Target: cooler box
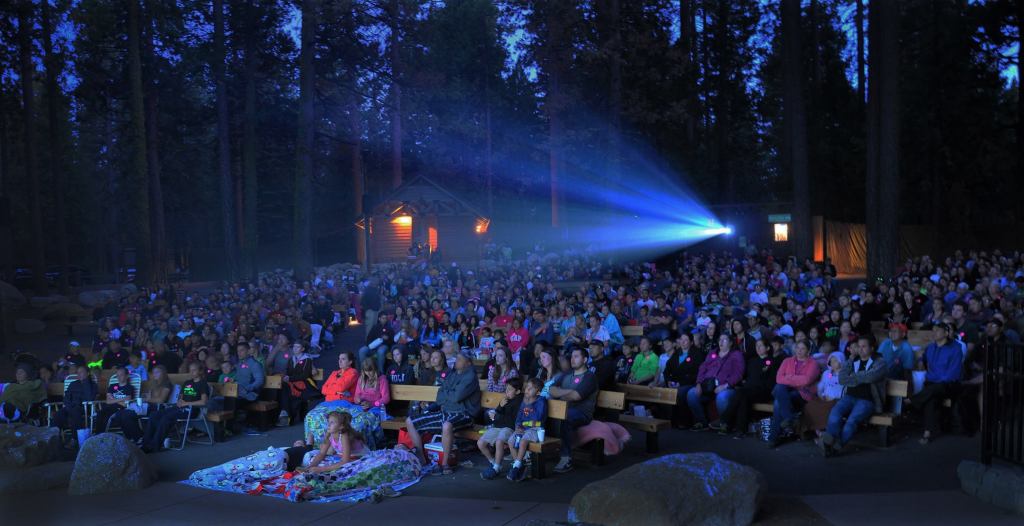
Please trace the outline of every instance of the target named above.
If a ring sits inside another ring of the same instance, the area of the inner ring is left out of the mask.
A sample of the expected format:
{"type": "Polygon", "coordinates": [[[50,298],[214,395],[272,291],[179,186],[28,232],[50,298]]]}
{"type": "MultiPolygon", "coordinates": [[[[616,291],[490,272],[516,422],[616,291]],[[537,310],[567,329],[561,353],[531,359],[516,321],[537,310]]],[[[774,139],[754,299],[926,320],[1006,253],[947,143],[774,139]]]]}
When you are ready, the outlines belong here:
{"type": "Polygon", "coordinates": [[[456,456],[457,456],[455,448],[453,447],[449,457],[445,460],[441,441],[443,437],[439,434],[433,436],[432,440],[428,443],[424,444],[424,454],[429,459],[440,466],[448,465],[449,466],[455,466],[457,463],[456,456]]]}

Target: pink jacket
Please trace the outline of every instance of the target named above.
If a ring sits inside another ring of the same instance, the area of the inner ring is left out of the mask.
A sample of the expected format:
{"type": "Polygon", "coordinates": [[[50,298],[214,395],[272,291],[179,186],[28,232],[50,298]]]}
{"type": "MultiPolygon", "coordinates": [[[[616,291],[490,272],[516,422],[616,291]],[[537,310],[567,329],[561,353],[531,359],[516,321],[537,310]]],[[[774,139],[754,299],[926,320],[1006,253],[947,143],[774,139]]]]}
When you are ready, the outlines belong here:
{"type": "Polygon", "coordinates": [[[355,402],[359,403],[363,401],[369,402],[375,407],[380,407],[390,402],[390,394],[388,382],[385,376],[378,376],[377,388],[368,387],[364,387],[363,382],[360,380],[357,384],[355,392],[355,402]]]}
{"type": "Polygon", "coordinates": [[[783,361],[778,371],[776,380],[778,384],[786,385],[797,389],[803,399],[808,401],[817,397],[816,388],[816,383],[820,375],[820,370],[816,361],[809,357],[802,361],[798,361],[796,357],[789,357],[783,361]]]}

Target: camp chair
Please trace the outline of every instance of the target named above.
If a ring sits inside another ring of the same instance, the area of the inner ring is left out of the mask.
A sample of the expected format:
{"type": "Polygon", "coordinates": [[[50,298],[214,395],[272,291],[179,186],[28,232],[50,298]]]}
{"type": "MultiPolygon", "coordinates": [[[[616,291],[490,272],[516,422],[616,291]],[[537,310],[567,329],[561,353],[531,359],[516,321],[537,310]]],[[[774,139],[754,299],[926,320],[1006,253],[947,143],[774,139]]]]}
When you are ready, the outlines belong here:
{"type": "MultiPolygon", "coordinates": [[[[129,374],[129,382],[137,396],[133,401],[136,405],[141,405],[143,401],[141,394],[141,390],[142,380],[140,375],[136,374],[129,374]]],[[[105,424],[105,432],[118,431],[123,431],[119,428],[111,428],[111,423],[109,420],[105,424]]],[[[111,380],[111,384],[116,384],[118,379],[114,375],[111,380]]]]}
{"type": "MultiPolygon", "coordinates": [[[[188,411],[185,418],[178,418],[176,429],[180,436],[180,441],[178,447],[168,448],[179,451],[184,449],[187,442],[197,443],[211,445],[215,444],[213,431],[207,418],[207,407],[203,406],[199,411],[198,415],[192,416],[193,411],[188,411]],[[207,436],[209,440],[189,440],[189,431],[194,428],[204,432],[207,436]],[[201,422],[202,428],[197,427],[201,422]]],[[[208,384],[208,405],[214,393],[211,385],[208,384]]],[[[172,403],[176,403],[180,392],[180,388],[174,392],[172,403]]],[[[177,438],[173,441],[177,442],[177,438]]]]}

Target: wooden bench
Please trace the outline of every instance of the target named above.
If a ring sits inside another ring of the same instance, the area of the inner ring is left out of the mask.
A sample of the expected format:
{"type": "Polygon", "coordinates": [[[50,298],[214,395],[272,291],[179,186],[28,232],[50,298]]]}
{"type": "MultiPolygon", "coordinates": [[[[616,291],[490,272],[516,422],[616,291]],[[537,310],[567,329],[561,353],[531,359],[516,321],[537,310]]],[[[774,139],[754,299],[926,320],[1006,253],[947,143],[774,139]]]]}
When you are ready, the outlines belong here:
{"type": "MultiPolygon", "coordinates": [[[[895,425],[896,421],[902,414],[902,405],[900,401],[905,398],[909,397],[909,382],[901,380],[895,380],[889,379],[886,384],[887,398],[893,401],[892,404],[895,408],[893,412],[879,413],[873,414],[866,422],[879,428],[879,437],[882,447],[889,447],[889,429],[895,425]]],[[[765,413],[772,414],[774,409],[773,403],[761,403],[752,404],[753,410],[765,413]]]]}
{"type": "MultiPolygon", "coordinates": [[[[677,405],[677,390],[670,388],[651,387],[642,385],[617,384],[617,388],[623,393],[626,401],[631,402],[639,402],[650,404],[673,406],[677,405]]],[[[619,417],[619,423],[625,426],[646,432],[646,447],[648,453],[656,454],[659,450],[659,432],[671,428],[671,421],[650,416],[639,416],[622,413],[619,417]]]]}
{"type": "MultiPolygon", "coordinates": [[[[537,460],[532,466],[532,476],[541,479],[546,476],[545,455],[557,453],[561,448],[562,440],[549,435],[544,437],[544,443],[533,442],[529,443],[529,452],[535,453],[537,460]]],[[[431,402],[437,400],[437,388],[432,386],[406,386],[392,385],[391,390],[391,400],[409,402],[431,402]]],[[[598,391],[597,407],[620,410],[626,405],[625,396],[621,393],[598,391]]],[[[557,420],[564,420],[569,405],[561,400],[548,400],[548,419],[557,420]]],[[[504,395],[480,389],[480,406],[487,408],[496,408],[504,395]]],[[[389,431],[395,431],[406,429],[406,415],[393,414],[391,419],[381,423],[382,428],[389,431]]],[[[456,433],[456,437],[477,441],[480,437],[482,427],[473,427],[456,433]]],[[[595,464],[604,464],[604,443],[591,447],[600,448],[592,451],[595,464]]]]}
{"type": "Polygon", "coordinates": [[[622,335],[627,338],[632,337],[643,337],[643,327],[639,325],[626,325],[621,327],[622,335]]]}

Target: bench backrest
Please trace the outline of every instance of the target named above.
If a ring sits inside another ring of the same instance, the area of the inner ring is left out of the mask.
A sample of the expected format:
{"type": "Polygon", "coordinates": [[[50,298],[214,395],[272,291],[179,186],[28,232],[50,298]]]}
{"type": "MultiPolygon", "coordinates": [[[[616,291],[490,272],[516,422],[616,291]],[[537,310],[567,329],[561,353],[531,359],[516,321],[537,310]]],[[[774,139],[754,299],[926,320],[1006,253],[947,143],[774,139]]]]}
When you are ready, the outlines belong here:
{"type": "Polygon", "coordinates": [[[910,396],[909,389],[909,382],[901,380],[887,380],[886,389],[886,396],[891,397],[897,397],[906,398],[910,396]]]}
{"type": "MultiPolygon", "coordinates": [[[[559,420],[564,420],[567,412],[567,402],[559,400],[548,400],[547,406],[548,418],[559,420]]],[[[483,392],[481,402],[482,407],[489,409],[496,408],[504,396],[503,393],[483,392]]]]}
{"type": "Polygon", "coordinates": [[[265,377],[265,382],[263,388],[268,389],[281,389],[283,384],[283,379],[282,375],[269,375],[265,377]]]}
{"type": "Polygon", "coordinates": [[[669,405],[677,405],[677,390],[670,388],[652,387],[640,385],[623,384],[619,383],[616,387],[624,393],[626,401],[639,402],[669,405]]]}
{"type": "Polygon", "coordinates": [[[237,398],[238,392],[238,384],[234,382],[228,382],[226,383],[217,383],[211,384],[215,394],[227,398],[237,398]]]}
{"type": "Polygon", "coordinates": [[[396,401],[425,401],[429,402],[436,401],[438,391],[439,387],[433,386],[399,385],[390,385],[390,392],[391,400],[396,401]]]}
{"type": "Polygon", "coordinates": [[[614,410],[623,410],[625,407],[625,394],[620,392],[602,390],[598,392],[598,396],[596,404],[598,408],[614,410]]]}
{"type": "Polygon", "coordinates": [[[638,325],[628,325],[620,327],[624,337],[638,337],[643,336],[643,327],[638,325]]]}

